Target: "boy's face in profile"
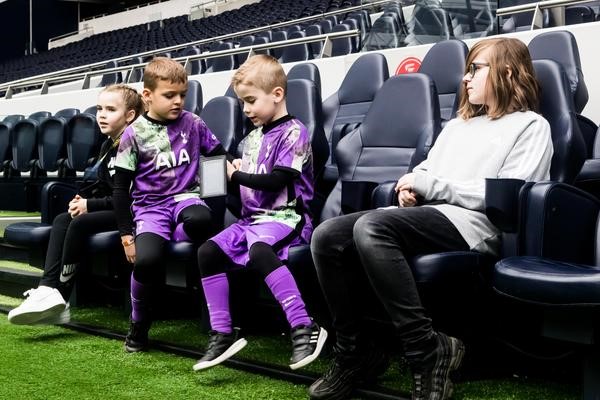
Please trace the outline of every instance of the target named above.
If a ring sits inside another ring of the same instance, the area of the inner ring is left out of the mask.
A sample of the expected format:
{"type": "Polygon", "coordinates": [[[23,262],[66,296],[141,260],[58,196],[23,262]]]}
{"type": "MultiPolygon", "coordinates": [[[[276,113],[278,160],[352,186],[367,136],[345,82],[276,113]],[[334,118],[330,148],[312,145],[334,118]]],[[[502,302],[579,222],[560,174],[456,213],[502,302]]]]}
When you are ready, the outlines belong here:
{"type": "Polygon", "coordinates": [[[181,114],[187,90],[187,83],[176,83],[169,81],[159,80],[156,87],[153,91],[145,87],[142,93],[148,107],[148,116],[159,121],[164,121],[175,120],[181,114]]]}
{"type": "Polygon", "coordinates": [[[246,115],[252,122],[254,126],[262,126],[282,117],[281,112],[281,105],[284,98],[283,90],[280,86],[275,88],[269,93],[255,86],[241,83],[235,87],[235,92],[243,104],[243,110],[246,115]]]}

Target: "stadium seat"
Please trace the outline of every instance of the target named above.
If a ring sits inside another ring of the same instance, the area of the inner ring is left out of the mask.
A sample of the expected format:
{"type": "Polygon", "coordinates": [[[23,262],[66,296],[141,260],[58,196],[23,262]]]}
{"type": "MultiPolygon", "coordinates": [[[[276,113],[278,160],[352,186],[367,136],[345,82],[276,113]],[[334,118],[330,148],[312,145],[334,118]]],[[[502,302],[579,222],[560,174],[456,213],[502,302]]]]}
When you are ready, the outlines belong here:
{"type": "MultiPolygon", "coordinates": [[[[282,30],[280,31],[276,31],[272,33],[272,42],[286,41],[288,38],[288,32],[282,30]]],[[[275,48],[271,49],[271,53],[274,58],[280,59],[283,53],[284,47],[277,47],[279,48],[275,48]]]]}
{"type": "Polygon", "coordinates": [[[426,158],[426,145],[433,142],[440,130],[439,105],[434,83],[427,75],[417,73],[394,76],[387,80],[377,92],[363,122],[354,130],[342,138],[335,149],[340,177],[328,197],[321,215],[321,220],[370,207],[371,191],[376,184],[389,180],[396,180],[426,158]],[[364,185],[364,182],[375,183],[375,185],[364,185]],[[346,204],[353,206],[344,210],[346,204]],[[362,200],[368,200],[367,204],[362,204],[362,200]]]}
{"type": "Polygon", "coordinates": [[[324,125],[325,134],[330,145],[330,157],[324,171],[324,179],[333,184],[338,177],[335,149],[339,140],[362,122],[377,92],[388,78],[389,74],[387,62],[383,55],[375,53],[363,55],[355,61],[348,71],[337,92],[328,97],[323,103],[324,125]],[[366,75],[370,79],[363,79],[366,75]]]}
{"type": "MultiPolygon", "coordinates": [[[[109,73],[105,73],[102,77],[101,81],[97,87],[105,87],[111,84],[120,83],[122,82],[122,76],[121,72],[113,72],[109,73]]],[[[117,68],[118,64],[116,61],[110,61],[105,64],[105,69],[117,68]]]]}
{"type": "Polygon", "coordinates": [[[191,112],[197,115],[200,115],[203,105],[203,97],[202,88],[200,82],[195,80],[188,80],[188,84],[187,93],[184,102],[183,108],[187,111],[191,112]]]}
{"type": "Polygon", "coordinates": [[[238,144],[242,137],[243,133],[243,129],[242,112],[239,106],[238,100],[228,96],[218,96],[206,103],[200,115],[210,129],[220,141],[223,146],[230,154],[234,154],[238,144]]]}
{"type": "Polygon", "coordinates": [[[386,16],[381,16],[374,22],[369,34],[365,39],[364,48],[367,51],[380,50],[400,47],[400,32],[397,25],[394,21],[392,17],[386,16]]]}
{"type": "Polygon", "coordinates": [[[529,42],[528,47],[530,53],[533,60],[548,59],[553,60],[562,65],[567,75],[569,83],[569,87],[572,94],[576,112],[581,113],[587,103],[589,97],[587,88],[584,80],[577,43],[573,34],[568,31],[550,31],[536,36],[529,42]]]}
{"type": "MultiPolygon", "coordinates": [[[[493,289],[514,304],[526,319],[541,319],[537,332],[547,338],[572,343],[583,359],[582,372],[582,399],[595,399],[600,391],[600,350],[597,339],[599,333],[597,324],[600,307],[600,261],[598,250],[600,239],[600,201],[595,197],[568,185],[554,182],[544,182],[533,185],[527,197],[525,216],[525,248],[521,256],[505,258],[496,263],[493,273],[493,289]]],[[[511,328],[522,330],[513,324],[511,328]]]]}
{"type": "Polygon", "coordinates": [[[25,118],[23,115],[9,115],[0,122],[0,165],[2,169],[2,175],[6,178],[15,176],[19,176],[19,172],[11,168],[12,153],[11,136],[11,131],[15,123],[25,118]]]}
{"type": "Polygon", "coordinates": [[[458,105],[459,97],[458,95],[462,86],[462,80],[466,68],[465,66],[468,49],[465,43],[459,40],[449,40],[435,43],[428,51],[423,60],[420,68],[418,72],[427,74],[435,83],[439,99],[440,109],[440,115],[442,119],[442,126],[449,120],[455,117],[458,105]]]}
{"type": "Polygon", "coordinates": [[[74,108],[67,108],[59,111],[53,116],[47,118],[42,121],[39,128],[38,153],[37,165],[39,169],[49,172],[59,171],[58,177],[65,177],[64,163],[66,160],[66,128],[69,120],[74,116],[79,114],[79,110],[74,108]]]}
{"type": "MultiPolygon", "coordinates": [[[[309,59],[312,54],[307,44],[300,44],[288,45],[283,48],[282,54],[279,60],[282,63],[305,61],[309,59]]],[[[303,38],[306,36],[304,32],[295,30],[291,32],[288,37],[289,40],[294,39],[303,38]]]]}
{"type": "Polygon", "coordinates": [[[322,105],[320,91],[314,81],[306,79],[293,79],[288,77],[286,102],[288,113],[299,119],[307,128],[310,135],[313,157],[313,166],[314,176],[317,177],[322,173],[324,166],[329,156],[329,146],[323,128],[323,122],[322,105]]]}
{"type": "Polygon", "coordinates": [[[287,76],[287,80],[302,79],[307,79],[313,82],[315,85],[319,94],[320,94],[321,90],[321,83],[320,74],[319,70],[315,64],[306,62],[308,63],[300,63],[295,65],[288,71],[287,76]]]}
{"type": "MultiPolygon", "coordinates": [[[[233,55],[222,56],[213,58],[210,66],[206,69],[205,73],[224,71],[235,69],[236,67],[235,59],[233,55]]],[[[229,42],[224,42],[217,47],[216,51],[228,50],[233,48],[233,44],[229,42]]]]}
{"type": "MultiPolygon", "coordinates": [[[[354,49],[354,44],[351,37],[347,37],[345,38],[339,38],[331,40],[332,44],[331,57],[346,55],[352,53],[354,49]]],[[[332,33],[348,31],[351,28],[345,24],[338,24],[333,27],[332,33]]]]}
{"type": "MultiPolygon", "coordinates": [[[[312,55],[308,58],[319,58],[322,50],[323,42],[319,41],[317,42],[313,42],[308,44],[311,53],[312,55]]],[[[305,31],[307,36],[317,36],[322,34],[322,28],[319,24],[314,24],[306,27],[305,31]]]]}

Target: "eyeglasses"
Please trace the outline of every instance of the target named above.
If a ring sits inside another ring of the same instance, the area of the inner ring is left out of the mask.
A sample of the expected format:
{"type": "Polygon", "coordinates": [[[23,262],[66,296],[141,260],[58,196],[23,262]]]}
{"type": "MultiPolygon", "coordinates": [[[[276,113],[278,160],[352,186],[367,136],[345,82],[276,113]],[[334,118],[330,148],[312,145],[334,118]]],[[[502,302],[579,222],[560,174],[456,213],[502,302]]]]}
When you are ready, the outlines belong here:
{"type": "Polygon", "coordinates": [[[479,62],[472,62],[468,67],[468,73],[470,74],[470,78],[473,79],[477,70],[485,66],[489,66],[490,65],[489,63],[479,62]]]}

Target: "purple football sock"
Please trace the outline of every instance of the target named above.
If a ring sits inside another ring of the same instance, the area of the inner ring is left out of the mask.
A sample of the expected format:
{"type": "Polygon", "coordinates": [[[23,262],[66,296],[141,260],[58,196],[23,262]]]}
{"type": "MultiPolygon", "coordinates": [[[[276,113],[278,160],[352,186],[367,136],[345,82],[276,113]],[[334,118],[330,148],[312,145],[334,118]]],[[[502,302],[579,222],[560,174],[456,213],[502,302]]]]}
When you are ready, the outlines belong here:
{"type": "Polygon", "coordinates": [[[308,315],[303,301],[294,279],[290,272],[286,266],[281,266],[265,277],[265,282],[277,300],[281,304],[291,328],[295,328],[302,325],[307,326],[311,325],[311,321],[308,315]]]}
{"type": "Polygon", "coordinates": [[[133,273],[132,272],[130,283],[131,281],[131,300],[132,310],[131,317],[132,321],[137,322],[147,321],[149,318],[148,304],[150,300],[149,298],[151,290],[151,285],[147,284],[143,284],[135,280],[133,273]]]}
{"type": "Polygon", "coordinates": [[[232,324],[229,306],[229,286],[227,277],[225,273],[221,273],[200,279],[203,288],[208,309],[211,327],[214,331],[221,333],[228,334],[232,333],[232,324]]]}

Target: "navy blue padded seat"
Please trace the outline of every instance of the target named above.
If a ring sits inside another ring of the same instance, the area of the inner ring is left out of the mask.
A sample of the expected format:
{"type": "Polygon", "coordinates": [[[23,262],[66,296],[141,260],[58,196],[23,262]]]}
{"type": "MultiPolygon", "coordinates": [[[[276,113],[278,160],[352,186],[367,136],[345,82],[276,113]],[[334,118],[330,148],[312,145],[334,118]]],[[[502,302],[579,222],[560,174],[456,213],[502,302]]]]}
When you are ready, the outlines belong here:
{"type": "Polygon", "coordinates": [[[339,177],[327,200],[321,216],[322,221],[342,214],[344,201],[343,185],[350,181],[363,181],[379,183],[390,180],[396,180],[426,158],[427,146],[434,141],[441,128],[440,122],[438,98],[433,81],[425,74],[416,73],[395,76],[388,79],[377,93],[361,125],[341,139],[335,150],[338,163],[339,177]]]}
{"type": "Polygon", "coordinates": [[[458,106],[459,97],[459,93],[462,86],[462,81],[466,68],[465,66],[468,49],[465,43],[459,40],[454,39],[436,43],[429,50],[423,59],[419,72],[429,75],[435,83],[439,99],[440,109],[440,113],[443,125],[447,121],[455,117],[458,106]]]}
{"type": "Polygon", "coordinates": [[[313,82],[317,88],[319,93],[321,93],[321,80],[320,73],[318,68],[315,64],[308,62],[304,63],[300,63],[295,65],[288,71],[287,76],[287,80],[300,79],[307,79],[313,82]]]}
{"type": "Polygon", "coordinates": [[[384,55],[377,53],[364,54],[354,62],[346,74],[337,92],[328,97],[323,103],[324,125],[325,134],[330,145],[330,158],[325,168],[324,179],[330,182],[334,182],[338,179],[337,162],[334,150],[341,138],[355,128],[362,122],[377,92],[389,76],[388,64],[384,55]],[[370,79],[365,79],[366,75],[370,79]]]}
{"type": "Polygon", "coordinates": [[[184,102],[183,108],[187,111],[191,112],[197,115],[200,115],[203,105],[203,97],[202,88],[200,82],[195,80],[188,80],[187,93],[184,102]]]}
{"type": "Polygon", "coordinates": [[[505,258],[496,263],[493,273],[493,286],[496,292],[506,297],[527,313],[523,318],[541,317],[541,336],[578,344],[583,358],[583,376],[582,399],[595,399],[600,391],[600,349],[597,342],[598,332],[598,313],[600,309],[600,254],[598,247],[600,240],[600,202],[597,198],[571,186],[554,182],[543,182],[534,185],[527,196],[525,230],[525,250],[522,256],[505,258]]]}

